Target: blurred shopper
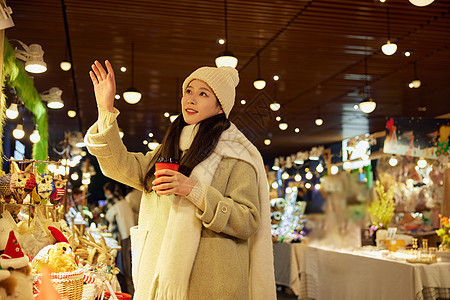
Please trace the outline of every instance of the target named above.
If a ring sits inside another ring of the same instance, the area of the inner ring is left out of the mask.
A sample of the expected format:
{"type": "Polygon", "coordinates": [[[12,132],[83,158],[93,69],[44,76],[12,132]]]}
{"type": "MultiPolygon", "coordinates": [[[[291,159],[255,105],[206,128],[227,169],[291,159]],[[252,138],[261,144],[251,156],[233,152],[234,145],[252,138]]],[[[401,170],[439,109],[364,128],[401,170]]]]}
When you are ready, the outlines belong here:
{"type": "Polygon", "coordinates": [[[108,229],[119,243],[121,247],[120,253],[116,262],[121,271],[119,274],[118,278],[121,285],[122,291],[133,295],[134,291],[131,275],[131,251],[130,228],[136,225],[136,224],[133,212],[128,203],[121,194],[119,183],[110,181],[105,184],[103,188],[106,199],[106,203],[105,207],[106,209],[105,217],[108,223],[108,229]]]}

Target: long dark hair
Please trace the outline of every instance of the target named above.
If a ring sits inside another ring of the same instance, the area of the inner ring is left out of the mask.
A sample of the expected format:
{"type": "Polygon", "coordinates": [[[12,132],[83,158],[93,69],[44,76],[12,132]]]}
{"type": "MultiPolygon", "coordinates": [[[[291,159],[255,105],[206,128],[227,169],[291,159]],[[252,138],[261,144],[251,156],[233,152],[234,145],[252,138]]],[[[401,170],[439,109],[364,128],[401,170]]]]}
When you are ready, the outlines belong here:
{"type": "Polygon", "coordinates": [[[150,164],[151,166],[145,177],[145,190],[150,193],[151,189],[151,183],[155,170],[155,160],[160,157],[176,159],[180,161],[180,165],[179,172],[189,177],[193,169],[193,168],[207,158],[212,153],[216,146],[223,131],[224,131],[230,127],[230,123],[223,112],[222,113],[208,118],[194,125],[198,127],[198,131],[190,147],[183,156],[182,153],[179,149],[179,142],[182,129],[187,125],[181,113],[171,125],[166,133],[161,145],[155,154],[150,164]]]}

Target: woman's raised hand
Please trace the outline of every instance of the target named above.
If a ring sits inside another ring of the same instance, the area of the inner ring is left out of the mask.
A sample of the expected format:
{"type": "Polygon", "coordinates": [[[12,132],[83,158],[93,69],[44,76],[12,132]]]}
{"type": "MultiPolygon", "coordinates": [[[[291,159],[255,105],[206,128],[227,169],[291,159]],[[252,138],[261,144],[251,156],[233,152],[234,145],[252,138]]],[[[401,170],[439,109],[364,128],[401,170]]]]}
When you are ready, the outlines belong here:
{"type": "Polygon", "coordinates": [[[92,71],[89,72],[91,79],[93,83],[97,106],[114,113],[114,97],[116,93],[116,85],[114,73],[112,66],[108,60],[105,61],[106,71],[97,59],[91,67],[92,71]]]}

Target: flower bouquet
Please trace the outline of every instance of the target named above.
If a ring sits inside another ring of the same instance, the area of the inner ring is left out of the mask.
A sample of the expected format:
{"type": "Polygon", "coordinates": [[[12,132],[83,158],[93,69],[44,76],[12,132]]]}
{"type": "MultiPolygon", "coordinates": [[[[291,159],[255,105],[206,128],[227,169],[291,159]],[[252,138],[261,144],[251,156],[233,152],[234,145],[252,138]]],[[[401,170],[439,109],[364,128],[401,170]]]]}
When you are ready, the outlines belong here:
{"type": "Polygon", "coordinates": [[[370,216],[371,222],[370,233],[372,236],[374,232],[379,229],[382,228],[386,229],[388,225],[391,221],[393,217],[396,206],[393,199],[394,195],[394,187],[392,184],[386,193],[384,187],[377,179],[376,184],[376,194],[377,196],[375,200],[371,202],[368,208],[368,212],[370,216]]]}
{"type": "Polygon", "coordinates": [[[441,261],[450,261],[450,226],[449,217],[442,217],[440,214],[440,229],[436,230],[437,235],[442,238],[442,242],[440,246],[439,247],[439,251],[435,254],[440,257],[441,257],[441,261]]]}

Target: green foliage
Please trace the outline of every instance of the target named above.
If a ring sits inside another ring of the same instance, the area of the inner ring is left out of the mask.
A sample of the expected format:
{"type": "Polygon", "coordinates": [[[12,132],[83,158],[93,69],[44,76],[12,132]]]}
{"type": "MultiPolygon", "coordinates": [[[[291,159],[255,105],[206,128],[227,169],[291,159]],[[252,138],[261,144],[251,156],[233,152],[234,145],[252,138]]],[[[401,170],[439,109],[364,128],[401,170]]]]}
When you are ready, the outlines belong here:
{"type": "Polygon", "coordinates": [[[9,43],[5,36],[4,51],[3,76],[10,87],[14,88],[28,110],[32,112],[35,118],[35,122],[38,126],[39,134],[41,138],[39,142],[33,145],[33,150],[32,157],[38,160],[46,160],[48,156],[48,121],[46,109],[34,85],[33,79],[28,74],[25,70],[22,62],[17,60],[13,47],[9,43]]]}
{"type": "Polygon", "coordinates": [[[368,208],[368,212],[373,226],[380,228],[387,228],[393,217],[396,205],[393,199],[394,189],[393,184],[386,193],[384,187],[377,179],[376,184],[376,189],[377,199],[371,202],[368,208]]]}

